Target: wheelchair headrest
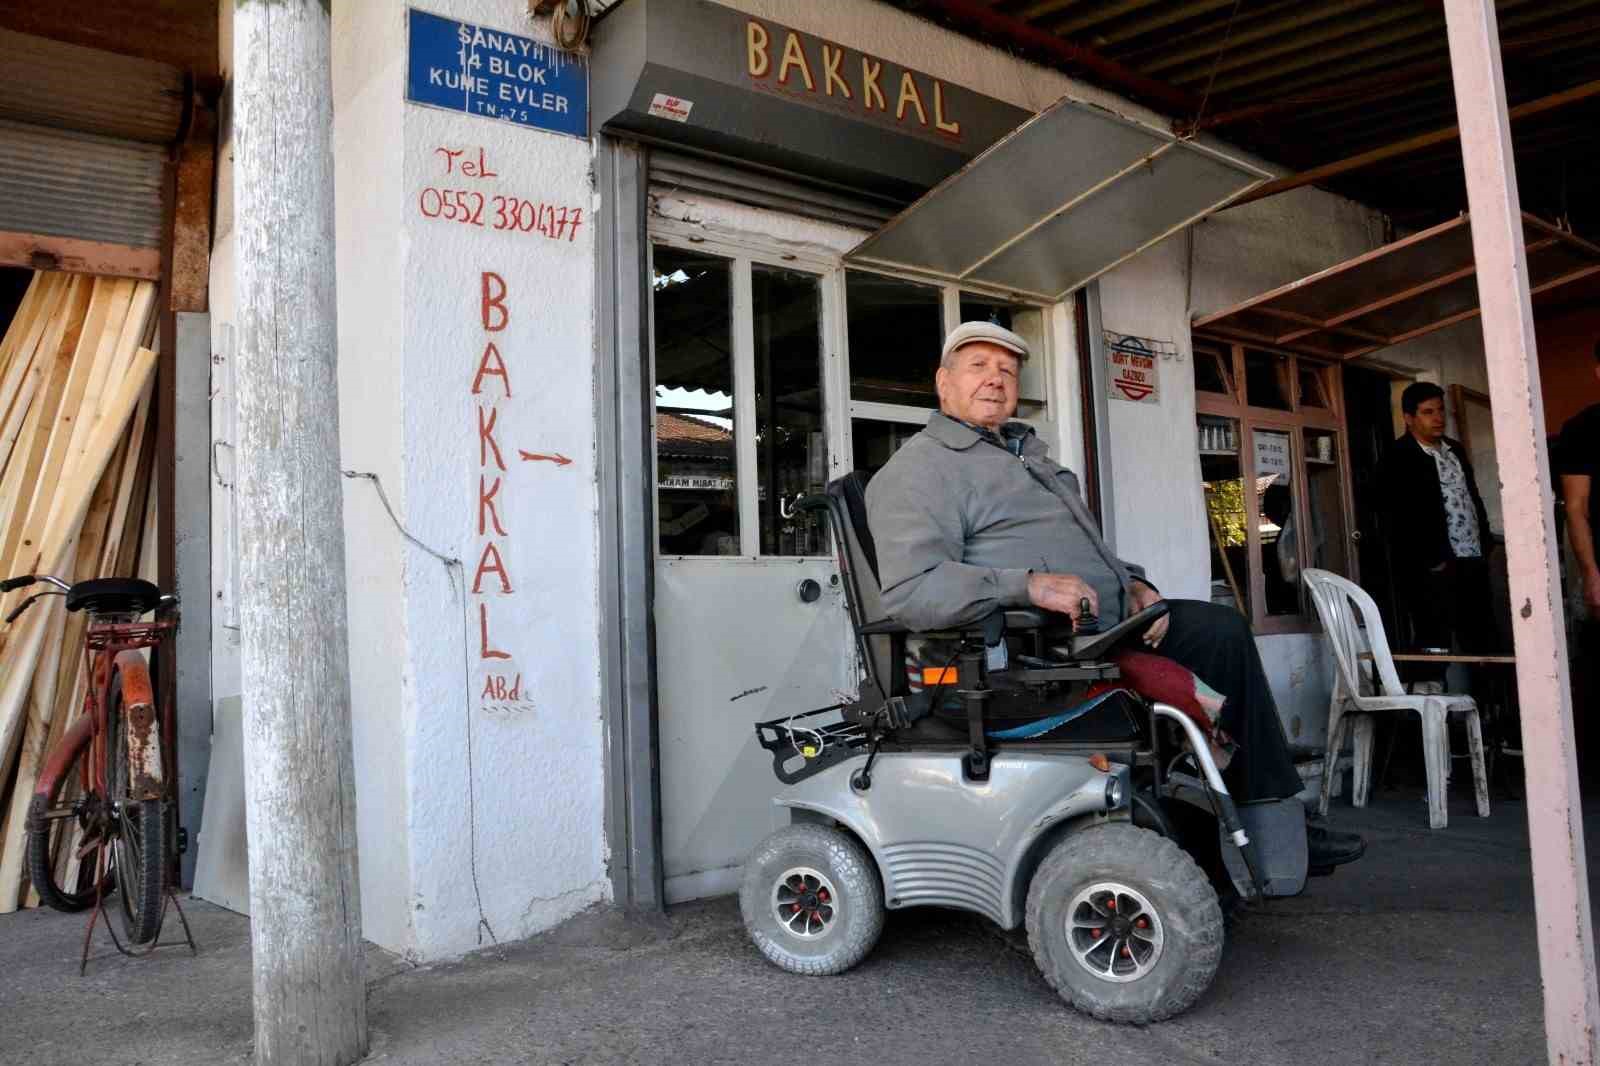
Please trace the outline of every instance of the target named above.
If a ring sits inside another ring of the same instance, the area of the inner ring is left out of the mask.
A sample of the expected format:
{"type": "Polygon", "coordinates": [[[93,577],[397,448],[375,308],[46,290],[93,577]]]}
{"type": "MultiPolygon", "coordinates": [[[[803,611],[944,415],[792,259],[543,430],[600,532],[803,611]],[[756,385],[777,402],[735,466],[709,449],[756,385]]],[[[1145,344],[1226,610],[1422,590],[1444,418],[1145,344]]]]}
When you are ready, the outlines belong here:
{"type": "Polygon", "coordinates": [[[828,494],[842,502],[857,544],[875,583],[879,580],[877,558],[874,541],[869,527],[866,503],[866,487],[872,475],[869,471],[855,470],[829,483],[826,490],[828,494]]]}

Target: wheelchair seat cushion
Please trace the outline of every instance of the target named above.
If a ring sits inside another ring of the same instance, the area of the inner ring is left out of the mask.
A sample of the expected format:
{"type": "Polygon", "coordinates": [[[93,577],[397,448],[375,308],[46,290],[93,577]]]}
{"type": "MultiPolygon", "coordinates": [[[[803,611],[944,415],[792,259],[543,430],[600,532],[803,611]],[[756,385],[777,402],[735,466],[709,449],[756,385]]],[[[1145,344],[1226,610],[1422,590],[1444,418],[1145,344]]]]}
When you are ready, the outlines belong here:
{"type": "MultiPolygon", "coordinates": [[[[1132,689],[1148,700],[1173,706],[1189,717],[1207,738],[1219,770],[1227,767],[1237,746],[1219,724],[1226,698],[1187,668],[1175,661],[1153,653],[1127,650],[1112,656],[1122,675],[1118,685],[1132,689]]],[[[1090,691],[1108,687],[1101,685],[1090,691]]]]}

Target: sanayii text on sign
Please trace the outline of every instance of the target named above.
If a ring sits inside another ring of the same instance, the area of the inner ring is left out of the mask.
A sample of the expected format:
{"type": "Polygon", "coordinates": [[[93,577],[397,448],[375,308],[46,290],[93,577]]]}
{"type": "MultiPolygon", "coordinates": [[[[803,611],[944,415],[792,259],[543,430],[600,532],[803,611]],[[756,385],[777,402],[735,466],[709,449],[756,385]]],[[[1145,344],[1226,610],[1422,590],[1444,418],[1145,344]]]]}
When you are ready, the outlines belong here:
{"type": "Polygon", "coordinates": [[[587,60],[531,38],[448,19],[411,8],[409,16],[407,99],[413,102],[579,137],[588,137],[587,60]]]}

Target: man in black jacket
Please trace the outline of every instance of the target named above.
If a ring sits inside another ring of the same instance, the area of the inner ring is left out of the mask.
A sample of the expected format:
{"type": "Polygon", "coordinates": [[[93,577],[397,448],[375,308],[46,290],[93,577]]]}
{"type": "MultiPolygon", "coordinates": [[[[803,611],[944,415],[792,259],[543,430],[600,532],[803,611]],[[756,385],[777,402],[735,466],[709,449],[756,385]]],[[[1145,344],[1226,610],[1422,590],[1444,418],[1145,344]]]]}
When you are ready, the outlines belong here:
{"type": "MultiPolygon", "coordinates": [[[[1383,493],[1385,525],[1401,610],[1411,621],[1413,646],[1427,648],[1455,648],[1464,653],[1487,653],[1496,650],[1487,560],[1492,541],[1486,511],[1462,444],[1445,436],[1444,392],[1436,383],[1416,382],[1402,393],[1402,413],[1408,431],[1387,450],[1379,470],[1383,493]]],[[[1442,668],[1417,677],[1421,680],[1443,680],[1442,668]]]]}

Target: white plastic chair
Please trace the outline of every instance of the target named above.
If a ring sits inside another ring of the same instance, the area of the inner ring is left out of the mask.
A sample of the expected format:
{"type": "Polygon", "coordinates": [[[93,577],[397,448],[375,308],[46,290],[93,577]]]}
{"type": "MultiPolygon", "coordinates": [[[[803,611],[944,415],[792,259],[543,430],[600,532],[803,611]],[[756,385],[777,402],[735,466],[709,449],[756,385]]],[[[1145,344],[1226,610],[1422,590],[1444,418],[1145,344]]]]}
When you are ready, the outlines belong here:
{"type": "Polygon", "coordinates": [[[1356,584],[1326,570],[1307,568],[1302,573],[1334,653],[1336,671],[1330,705],[1327,746],[1318,807],[1326,815],[1346,719],[1353,727],[1353,806],[1366,807],[1371,780],[1375,714],[1414,711],[1422,720],[1430,828],[1444,829],[1448,822],[1447,791],[1450,756],[1446,716],[1457,713],[1465,718],[1479,816],[1486,817],[1490,814],[1487,777],[1479,713],[1472,697],[1451,694],[1407,695],[1397,675],[1381,618],[1373,599],[1356,584]],[[1359,657],[1369,649],[1376,679],[1363,668],[1368,663],[1359,657]],[[1356,614],[1365,628],[1365,640],[1356,614]]]}

